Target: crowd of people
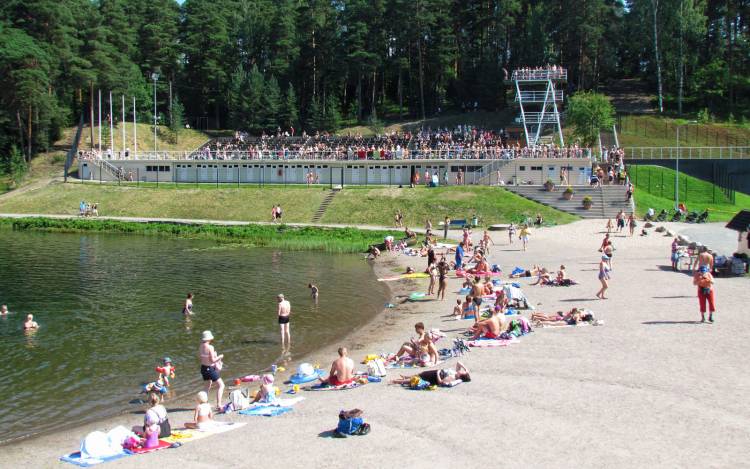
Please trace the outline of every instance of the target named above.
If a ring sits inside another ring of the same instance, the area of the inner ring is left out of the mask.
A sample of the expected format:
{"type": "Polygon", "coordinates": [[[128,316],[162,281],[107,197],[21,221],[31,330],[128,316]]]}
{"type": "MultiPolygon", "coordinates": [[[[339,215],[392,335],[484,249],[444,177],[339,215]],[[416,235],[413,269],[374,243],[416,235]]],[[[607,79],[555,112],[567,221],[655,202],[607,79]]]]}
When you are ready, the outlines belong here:
{"type": "Polygon", "coordinates": [[[263,159],[286,160],[306,159],[319,160],[394,160],[417,159],[502,159],[525,158],[592,158],[592,150],[575,144],[563,147],[551,144],[544,144],[528,147],[512,141],[505,130],[493,130],[467,125],[459,125],[454,128],[423,129],[417,132],[399,132],[393,131],[380,135],[367,137],[360,135],[336,136],[324,133],[292,135],[288,132],[251,137],[240,131],[231,138],[214,140],[189,156],[189,158],[199,160],[258,160],[263,159]]]}

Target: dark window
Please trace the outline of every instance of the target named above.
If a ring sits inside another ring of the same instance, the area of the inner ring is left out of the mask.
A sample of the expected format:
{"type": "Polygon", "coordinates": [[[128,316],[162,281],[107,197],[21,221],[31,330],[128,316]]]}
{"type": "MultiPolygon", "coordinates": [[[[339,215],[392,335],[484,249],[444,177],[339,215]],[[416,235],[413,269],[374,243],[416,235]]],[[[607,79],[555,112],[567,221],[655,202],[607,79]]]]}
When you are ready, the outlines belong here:
{"type": "Polygon", "coordinates": [[[531,169],[533,171],[542,171],[542,166],[532,166],[531,169]]]}
{"type": "Polygon", "coordinates": [[[520,166],[519,169],[520,171],[524,171],[526,170],[526,166],[520,166]]]}

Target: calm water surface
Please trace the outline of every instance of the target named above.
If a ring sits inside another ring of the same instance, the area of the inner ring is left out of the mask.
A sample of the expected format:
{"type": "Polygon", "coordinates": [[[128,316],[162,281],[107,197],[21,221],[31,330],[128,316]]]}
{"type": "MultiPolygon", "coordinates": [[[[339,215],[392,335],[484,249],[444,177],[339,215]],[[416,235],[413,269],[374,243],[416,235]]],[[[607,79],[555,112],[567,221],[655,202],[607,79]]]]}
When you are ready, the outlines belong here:
{"type": "Polygon", "coordinates": [[[292,356],[299,356],[347,333],[376,315],[387,299],[387,293],[361,256],[221,246],[213,242],[154,237],[113,235],[48,234],[0,230],[0,303],[8,304],[12,315],[0,319],[0,377],[3,383],[3,410],[0,414],[0,441],[105,417],[127,410],[142,408],[129,402],[139,397],[140,384],[156,379],[154,368],[164,356],[171,356],[178,370],[172,384],[174,396],[198,391],[201,385],[197,355],[201,330],[213,331],[217,352],[225,354],[224,381],[262,370],[280,357],[275,295],[283,292],[292,304],[292,356]],[[187,322],[179,312],[187,291],[195,292],[194,317],[187,322]],[[32,312],[41,329],[25,335],[21,325],[26,314],[32,312]],[[322,291],[318,305],[310,299],[307,282],[317,283],[322,291]]]}

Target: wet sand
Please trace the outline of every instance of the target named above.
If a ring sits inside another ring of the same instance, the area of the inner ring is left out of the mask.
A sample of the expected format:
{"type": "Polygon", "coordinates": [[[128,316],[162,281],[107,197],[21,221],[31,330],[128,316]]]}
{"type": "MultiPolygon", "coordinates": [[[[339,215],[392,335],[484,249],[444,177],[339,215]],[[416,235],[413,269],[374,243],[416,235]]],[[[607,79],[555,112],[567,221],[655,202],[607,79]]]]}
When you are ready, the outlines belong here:
{"type": "MultiPolygon", "coordinates": [[[[418,392],[380,383],[342,392],[302,393],[307,398],[290,413],[276,418],[244,417],[235,414],[218,419],[249,422],[243,429],[151,454],[131,457],[106,464],[107,468],[149,465],[193,467],[246,467],[250,465],[321,467],[446,467],[466,464],[505,467],[741,467],[750,455],[750,410],[743,400],[750,388],[746,362],[750,329],[741,313],[747,312],[749,278],[718,278],[716,324],[695,324],[700,317],[691,276],[669,270],[669,238],[653,233],[647,237],[613,235],[615,252],[609,300],[596,300],[598,248],[603,236],[601,221],[582,221],[564,226],[532,231],[529,250],[521,253],[519,240],[509,247],[506,232],[492,233],[496,244],[489,257],[506,271],[538,264],[554,269],[565,263],[570,276],[581,284],[570,287],[527,286],[529,280],[520,281],[531,303],[546,314],[580,305],[591,309],[606,322],[602,327],[540,328],[510,348],[473,350],[462,359],[472,372],[473,381],[451,389],[418,392]],[[335,427],[339,409],[361,407],[373,430],[368,436],[332,439],[327,432],[335,427]]],[[[357,363],[365,354],[392,351],[413,334],[413,323],[420,321],[448,332],[450,338],[469,322],[447,320],[461,282],[451,277],[445,302],[401,303],[401,297],[413,291],[426,291],[427,280],[390,282],[396,309],[387,309],[367,326],[305,360],[327,366],[339,345],[347,345],[357,363]]],[[[0,451],[0,467],[54,467],[60,455],[76,450],[88,431],[141,423],[143,414],[133,414],[3,446],[0,451]]],[[[385,255],[375,265],[380,278],[410,265],[422,270],[426,259],[385,255]]],[[[192,417],[192,403],[167,403],[173,428],[192,417]]],[[[679,231],[688,225],[664,224],[679,231]]],[[[437,346],[449,346],[446,339],[437,346]]]]}

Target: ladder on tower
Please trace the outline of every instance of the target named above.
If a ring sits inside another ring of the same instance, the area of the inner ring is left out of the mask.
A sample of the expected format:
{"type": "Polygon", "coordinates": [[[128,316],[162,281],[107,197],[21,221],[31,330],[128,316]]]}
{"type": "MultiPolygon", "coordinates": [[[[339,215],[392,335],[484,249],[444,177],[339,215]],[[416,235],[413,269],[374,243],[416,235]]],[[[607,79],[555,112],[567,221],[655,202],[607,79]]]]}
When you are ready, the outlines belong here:
{"type": "Polygon", "coordinates": [[[556,132],[560,147],[564,146],[564,139],[561,126],[561,122],[563,115],[560,109],[564,100],[564,94],[562,90],[556,88],[567,82],[567,69],[549,67],[542,69],[518,69],[513,71],[510,82],[512,82],[516,92],[515,101],[519,108],[519,115],[515,121],[522,125],[527,146],[531,147],[554,140],[554,135],[556,132]],[[552,137],[546,134],[551,129],[552,137]]]}

